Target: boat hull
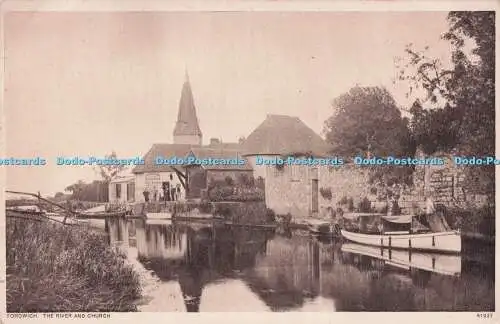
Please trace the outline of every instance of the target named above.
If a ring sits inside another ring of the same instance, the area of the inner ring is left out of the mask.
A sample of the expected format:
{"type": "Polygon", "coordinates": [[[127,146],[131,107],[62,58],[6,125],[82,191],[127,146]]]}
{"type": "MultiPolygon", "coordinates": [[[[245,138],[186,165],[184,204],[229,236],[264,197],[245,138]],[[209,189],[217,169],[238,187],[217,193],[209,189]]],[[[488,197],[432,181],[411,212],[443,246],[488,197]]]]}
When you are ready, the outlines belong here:
{"type": "Polygon", "coordinates": [[[454,231],[435,233],[412,234],[377,235],[356,233],[343,230],[341,232],[342,236],[351,241],[362,244],[387,248],[406,249],[429,251],[453,253],[457,253],[461,252],[461,238],[459,233],[454,231]]]}

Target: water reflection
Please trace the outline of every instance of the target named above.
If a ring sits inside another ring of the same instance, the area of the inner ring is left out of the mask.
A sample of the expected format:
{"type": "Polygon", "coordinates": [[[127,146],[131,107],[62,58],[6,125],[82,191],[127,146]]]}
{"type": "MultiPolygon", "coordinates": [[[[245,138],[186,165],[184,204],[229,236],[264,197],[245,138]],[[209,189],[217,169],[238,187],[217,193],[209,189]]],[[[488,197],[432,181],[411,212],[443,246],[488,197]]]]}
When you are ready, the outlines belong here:
{"type": "Polygon", "coordinates": [[[390,251],[337,241],[321,241],[311,236],[294,233],[276,234],[272,231],[229,227],[218,224],[188,224],[166,222],[146,223],[143,219],[126,222],[114,221],[108,224],[111,243],[126,249],[137,248],[137,257],[143,266],[153,272],[161,281],[158,293],[149,306],[149,311],[167,311],[176,310],[192,312],[205,311],[443,311],[490,311],[494,310],[494,256],[481,258],[482,262],[472,261],[465,257],[414,253],[410,254],[406,251],[390,251]]]}

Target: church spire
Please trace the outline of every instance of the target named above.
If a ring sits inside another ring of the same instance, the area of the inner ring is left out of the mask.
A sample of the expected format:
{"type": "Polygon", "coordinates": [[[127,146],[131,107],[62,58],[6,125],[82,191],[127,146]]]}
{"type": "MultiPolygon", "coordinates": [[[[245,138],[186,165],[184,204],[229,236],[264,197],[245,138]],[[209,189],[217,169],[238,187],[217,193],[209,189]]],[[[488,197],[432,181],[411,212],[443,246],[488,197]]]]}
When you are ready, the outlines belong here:
{"type": "Polygon", "coordinates": [[[174,130],[174,144],[184,144],[201,145],[202,141],[202,133],[198,123],[195,106],[188,73],[186,67],[185,74],[185,80],[182,89],[177,120],[174,130]]]}
{"type": "Polygon", "coordinates": [[[187,65],[185,68],[185,79],[184,83],[185,82],[189,83],[189,76],[187,68],[187,65]]]}

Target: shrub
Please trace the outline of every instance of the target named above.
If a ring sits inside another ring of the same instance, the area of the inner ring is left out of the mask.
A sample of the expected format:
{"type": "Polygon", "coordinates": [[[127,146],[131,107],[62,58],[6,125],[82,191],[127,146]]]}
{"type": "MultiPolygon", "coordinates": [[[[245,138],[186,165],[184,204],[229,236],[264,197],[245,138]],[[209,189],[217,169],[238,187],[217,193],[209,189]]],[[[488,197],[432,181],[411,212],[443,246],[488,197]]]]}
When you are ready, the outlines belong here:
{"type": "Polygon", "coordinates": [[[242,202],[259,201],[264,201],[265,197],[264,192],[262,189],[254,187],[234,186],[216,185],[208,191],[208,196],[209,200],[214,202],[221,201],[238,201],[242,202]]]}
{"type": "Polygon", "coordinates": [[[332,198],[332,193],[331,188],[320,188],[320,193],[324,199],[329,200],[333,199],[332,198]]]}
{"type": "Polygon", "coordinates": [[[354,202],[352,197],[347,200],[347,206],[349,212],[350,210],[350,212],[354,211],[354,202]]]}
{"type": "Polygon", "coordinates": [[[276,220],[276,215],[274,211],[275,210],[269,209],[271,208],[266,208],[266,219],[268,223],[274,223],[276,220]]]}
{"type": "Polygon", "coordinates": [[[366,213],[371,211],[371,204],[370,200],[366,197],[365,197],[359,202],[358,207],[359,212],[366,213]]]}
{"type": "Polygon", "coordinates": [[[127,264],[125,257],[107,245],[106,236],[92,232],[86,228],[66,226],[46,221],[38,222],[16,219],[7,219],[6,230],[7,298],[7,312],[57,312],[136,311],[135,300],[140,297],[141,290],[139,278],[131,266],[127,264]]]}
{"type": "Polygon", "coordinates": [[[255,179],[252,177],[244,173],[240,173],[238,177],[239,184],[243,185],[241,186],[251,187],[255,186],[255,179]]]}
{"type": "Polygon", "coordinates": [[[231,186],[235,185],[234,184],[234,179],[233,181],[232,177],[228,176],[226,178],[225,176],[225,181],[226,185],[231,186]]]}
{"type": "Polygon", "coordinates": [[[263,177],[259,176],[256,181],[256,187],[259,188],[263,190],[265,189],[265,181],[263,177]]]}
{"type": "Polygon", "coordinates": [[[392,208],[391,213],[393,216],[400,215],[401,215],[401,209],[397,201],[397,200],[392,204],[392,208]]]}
{"type": "Polygon", "coordinates": [[[339,200],[338,204],[343,205],[347,205],[348,203],[348,198],[345,196],[344,196],[339,200]]]}

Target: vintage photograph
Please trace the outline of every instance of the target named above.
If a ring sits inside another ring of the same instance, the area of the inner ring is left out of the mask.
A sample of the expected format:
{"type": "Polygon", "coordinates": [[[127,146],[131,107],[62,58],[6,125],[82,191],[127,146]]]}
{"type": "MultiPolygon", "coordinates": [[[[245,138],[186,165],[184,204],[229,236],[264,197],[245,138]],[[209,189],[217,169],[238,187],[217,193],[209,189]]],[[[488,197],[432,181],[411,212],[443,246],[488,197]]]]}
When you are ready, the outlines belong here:
{"type": "Polygon", "coordinates": [[[6,172],[6,304],[8,313],[99,312],[495,312],[495,165],[500,163],[495,156],[495,11],[76,11],[23,11],[3,12],[5,153],[0,162],[6,172]]]}

